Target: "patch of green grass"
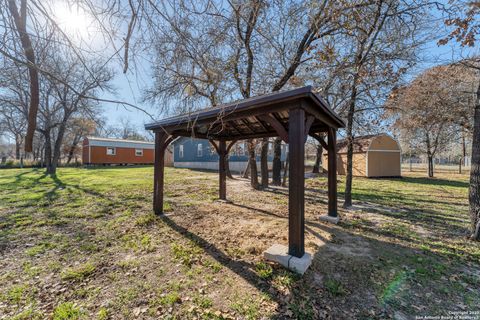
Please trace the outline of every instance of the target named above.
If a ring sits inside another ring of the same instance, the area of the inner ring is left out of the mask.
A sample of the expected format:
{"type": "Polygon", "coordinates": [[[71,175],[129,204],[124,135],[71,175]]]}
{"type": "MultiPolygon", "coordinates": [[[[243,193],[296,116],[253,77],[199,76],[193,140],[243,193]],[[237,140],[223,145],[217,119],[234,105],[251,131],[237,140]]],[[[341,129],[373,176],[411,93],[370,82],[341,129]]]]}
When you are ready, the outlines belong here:
{"type": "Polygon", "coordinates": [[[272,277],[273,273],[273,269],[270,264],[263,262],[258,262],[255,267],[256,272],[260,278],[265,279],[269,279],[272,277]]]}
{"type": "Polygon", "coordinates": [[[245,256],[245,251],[240,248],[236,247],[230,248],[230,247],[226,249],[226,252],[230,257],[235,258],[241,258],[244,254],[245,256]]]}
{"type": "Polygon", "coordinates": [[[11,320],[39,320],[46,319],[44,318],[46,317],[39,312],[32,309],[34,308],[29,308],[25,310],[24,310],[18,314],[12,317],[11,320]]]}
{"type": "Polygon", "coordinates": [[[285,287],[289,287],[293,285],[295,282],[301,278],[301,276],[293,272],[291,272],[287,270],[281,270],[280,272],[274,275],[273,282],[277,285],[285,287]]]}
{"type": "Polygon", "coordinates": [[[140,226],[149,226],[155,222],[156,218],[156,216],[152,213],[148,213],[138,217],[135,221],[135,225],[140,226]]]}
{"type": "Polygon", "coordinates": [[[173,209],[172,204],[168,201],[164,201],[163,206],[163,211],[164,213],[173,211],[173,209]]]}
{"type": "Polygon", "coordinates": [[[73,320],[80,319],[83,313],[79,307],[77,306],[72,302],[65,302],[60,304],[54,309],[53,316],[53,320],[73,320]]]}
{"type": "Polygon", "coordinates": [[[21,285],[15,285],[10,288],[7,292],[6,295],[6,299],[10,302],[16,304],[20,304],[20,303],[25,297],[27,289],[27,286],[23,284],[19,284],[21,285]]]}
{"type": "Polygon", "coordinates": [[[213,301],[211,298],[204,295],[198,294],[196,294],[193,299],[193,302],[199,307],[204,309],[209,308],[213,306],[213,301]]]}
{"type": "Polygon", "coordinates": [[[301,320],[311,320],[315,319],[315,315],[313,307],[311,301],[310,302],[308,298],[306,299],[299,299],[294,301],[293,303],[289,304],[289,310],[292,312],[294,319],[301,320]]]}
{"type": "Polygon", "coordinates": [[[223,266],[221,263],[214,261],[207,261],[206,263],[205,261],[205,266],[209,267],[214,273],[217,273],[222,270],[223,266]]]}
{"type": "Polygon", "coordinates": [[[184,265],[190,267],[196,262],[200,260],[201,252],[202,254],[202,249],[192,242],[188,245],[184,245],[173,243],[171,246],[171,248],[174,258],[179,261],[184,265]]]}
{"type": "Polygon", "coordinates": [[[109,313],[107,308],[103,307],[101,307],[97,313],[97,315],[96,319],[99,320],[107,320],[109,317],[109,313]]]}
{"type": "Polygon", "coordinates": [[[75,290],[73,293],[75,297],[77,297],[80,299],[92,299],[98,296],[98,295],[101,290],[102,289],[90,286],[86,286],[88,287],[80,287],[76,289],[75,290]]]}
{"type": "Polygon", "coordinates": [[[40,244],[32,247],[26,250],[25,249],[25,253],[29,256],[35,256],[44,253],[46,249],[46,247],[44,244],[40,244]]]}
{"type": "Polygon", "coordinates": [[[140,261],[137,259],[133,258],[129,258],[129,259],[120,260],[117,264],[117,266],[121,268],[126,270],[140,266],[140,261]]]}
{"type": "Polygon", "coordinates": [[[346,294],[347,292],[345,288],[341,282],[334,279],[327,279],[325,282],[325,287],[326,289],[331,295],[336,296],[342,296],[346,294]]]}
{"type": "Polygon", "coordinates": [[[396,236],[407,238],[417,238],[417,234],[413,231],[411,227],[407,225],[399,223],[400,222],[394,221],[396,222],[382,224],[381,228],[382,232],[396,236]]]}
{"type": "Polygon", "coordinates": [[[65,281],[69,281],[70,280],[74,281],[78,281],[82,280],[91,275],[95,272],[96,268],[92,263],[88,262],[87,263],[81,264],[77,266],[71,267],[73,268],[68,268],[63,271],[61,275],[61,279],[65,281]]]}
{"type": "Polygon", "coordinates": [[[122,306],[122,307],[130,305],[141,293],[142,288],[138,287],[125,287],[120,290],[117,294],[117,299],[118,305],[122,306]]]}
{"type": "Polygon", "coordinates": [[[161,294],[156,300],[161,306],[171,306],[178,302],[181,302],[181,298],[180,294],[176,291],[173,291],[165,294],[161,294]]]}
{"type": "Polygon", "coordinates": [[[29,275],[30,277],[34,277],[40,274],[41,270],[42,269],[38,266],[32,265],[34,264],[30,261],[25,261],[22,266],[25,273],[29,275]]]}
{"type": "Polygon", "coordinates": [[[238,297],[231,303],[230,307],[241,315],[246,319],[251,320],[258,319],[260,314],[261,306],[261,302],[258,300],[248,296],[243,297],[238,297]]]}
{"type": "Polygon", "coordinates": [[[140,241],[141,245],[143,251],[150,252],[154,251],[155,249],[155,247],[152,242],[152,238],[151,235],[147,234],[145,234],[141,239],[140,241]]]}

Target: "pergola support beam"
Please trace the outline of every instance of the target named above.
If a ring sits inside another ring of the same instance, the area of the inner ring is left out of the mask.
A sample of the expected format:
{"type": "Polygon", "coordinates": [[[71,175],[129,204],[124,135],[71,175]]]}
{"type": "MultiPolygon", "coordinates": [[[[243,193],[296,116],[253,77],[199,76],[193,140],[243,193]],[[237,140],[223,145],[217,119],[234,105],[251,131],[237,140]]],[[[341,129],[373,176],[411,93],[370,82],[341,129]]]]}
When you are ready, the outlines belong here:
{"type": "Polygon", "coordinates": [[[169,136],[169,134],[163,131],[155,132],[155,149],[154,172],[154,201],[153,205],[155,214],[158,215],[163,215],[163,207],[164,175],[164,166],[165,150],[169,143],[173,140],[173,136],[169,136]]]}
{"type": "Polygon", "coordinates": [[[219,143],[218,147],[219,161],[219,199],[222,200],[226,201],[226,183],[227,171],[226,164],[227,150],[226,141],[224,140],[220,140],[219,143]]]}
{"type": "Polygon", "coordinates": [[[288,254],[292,256],[300,258],[305,254],[304,245],[304,227],[305,223],[304,216],[304,182],[305,166],[304,162],[305,126],[305,111],[301,108],[297,108],[289,110],[289,129],[288,133],[290,162],[289,163],[289,239],[288,254]]]}
{"type": "Polygon", "coordinates": [[[331,127],[328,131],[328,146],[327,144],[328,152],[328,216],[334,218],[338,218],[337,205],[337,161],[336,157],[337,153],[336,146],[336,130],[331,127]]]}

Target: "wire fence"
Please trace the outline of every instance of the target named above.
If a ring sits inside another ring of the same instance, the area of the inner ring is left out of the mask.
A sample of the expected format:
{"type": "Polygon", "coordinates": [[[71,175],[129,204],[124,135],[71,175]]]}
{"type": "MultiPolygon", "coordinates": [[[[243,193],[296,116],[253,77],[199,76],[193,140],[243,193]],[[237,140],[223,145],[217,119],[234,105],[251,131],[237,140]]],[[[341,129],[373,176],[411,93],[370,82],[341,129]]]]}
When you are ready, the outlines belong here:
{"type": "MultiPolygon", "coordinates": [[[[453,173],[470,174],[470,166],[461,166],[461,167],[457,164],[434,164],[434,172],[441,173],[453,173]]],[[[428,163],[402,163],[402,172],[427,172],[428,168],[428,163]]]]}

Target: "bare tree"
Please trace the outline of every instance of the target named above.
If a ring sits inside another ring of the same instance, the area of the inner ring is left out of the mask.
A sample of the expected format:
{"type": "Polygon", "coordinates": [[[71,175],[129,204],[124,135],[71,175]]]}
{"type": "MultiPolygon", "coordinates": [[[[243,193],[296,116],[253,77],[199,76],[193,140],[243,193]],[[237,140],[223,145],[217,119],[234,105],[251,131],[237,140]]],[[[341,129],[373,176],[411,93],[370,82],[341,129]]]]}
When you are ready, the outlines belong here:
{"type": "MultiPolygon", "coordinates": [[[[465,47],[471,47],[477,50],[476,54],[478,54],[478,36],[480,32],[480,27],[478,18],[480,14],[480,1],[459,1],[452,2],[447,12],[448,16],[445,23],[452,28],[451,34],[440,42],[440,44],[445,44],[452,40],[458,42],[465,47]]],[[[469,200],[470,210],[472,239],[480,240],[480,81],[478,81],[475,96],[475,102],[473,122],[473,134],[472,143],[469,200]]],[[[479,65],[480,60],[477,55],[469,59],[462,64],[474,70],[480,70],[479,65]]]]}
{"type": "Polygon", "coordinates": [[[76,116],[71,118],[67,127],[67,131],[65,135],[63,146],[63,150],[67,157],[66,163],[69,164],[72,160],[72,159],[76,158],[79,150],[79,144],[83,138],[94,133],[97,127],[97,123],[96,119],[91,119],[90,115],[87,119],[86,117],[76,116]]]}
{"type": "Polygon", "coordinates": [[[471,101],[472,92],[464,89],[471,86],[472,77],[465,70],[452,65],[434,67],[425,71],[406,86],[397,89],[392,93],[387,105],[393,106],[387,110],[387,114],[394,117],[394,126],[401,132],[403,139],[408,139],[410,149],[426,154],[428,162],[428,176],[433,178],[434,174],[433,162],[435,155],[453,144],[454,138],[458,131],[458,124],[464,124],[463,118],[465,113],[469,115],[468,107],[460,101],[471,101]]]}
{"type": "Polygon", "coordinates": [[[30,97],[29,99],[30,103],[28,111],[28,124],[25,139],[25,152],[32,152],[33,148],[33,138],[36,127],[36,123],[39,104],[39,82],[38,71],[35,67],[36,63],[36,58],[30,35],[27,31],[27,0],[21,0],[20,11],[19,11],[15,0],[8,0],[8,11],[10,14],[11,20],[13,20],[14,29],[18,35],[25,57],[28,63],[30,97]]]}
{"type": "Polygon", "coordinates": [[[71,118],[80,113],[90,113],[89,109],[98,107],[96,103],[90,99],[84,98],[87,96],[95,96],[100,90],[110,90],[108,83],[113,77],[112,73],[105,69],[101,63],[95,62],[91,63],[90,68],[95,71],[92,75],[86,72],[82,66],[76,63],[76,60],[66,53],[62,57],[58,53],[52,57],[48,56],[44,63],[48,65],[50,73],[55,74],[57,78],[62,78],[61,82],[54,79],[45,79],[41,84],[42,103],[39,112],[39,120],[40,125],[37,129],[43,136],[45,140],[45,163],[48,174],[56,174],[56,169],[59,163],[64,137],[71,118]]]}
{"type": "Polygon", "coordinates": [[[331,73],[335,77],[327,77],[321,92],[326,92],[328,100],[333,101],[335,110],[346,116],[347,164],[346,181],[344,207],[349,208],[352,204],[352,187],[353,145],[354,133],[362,130],[362,124],[374,123],[379,124],[375,119],[380,115],[374,112],[380,110],[389,91],[400,79],[416,60],[415,52],[420,44],[421,27],[423,19],[427,16],[425,12],[427,2],[412,2],[391,0],[364,1],[362,6],[357,7],[353,10],[345,12],[340,20],[341,34],[319,51],[318,60],[321,66],[333,60],[335,68],[331,73]]]}

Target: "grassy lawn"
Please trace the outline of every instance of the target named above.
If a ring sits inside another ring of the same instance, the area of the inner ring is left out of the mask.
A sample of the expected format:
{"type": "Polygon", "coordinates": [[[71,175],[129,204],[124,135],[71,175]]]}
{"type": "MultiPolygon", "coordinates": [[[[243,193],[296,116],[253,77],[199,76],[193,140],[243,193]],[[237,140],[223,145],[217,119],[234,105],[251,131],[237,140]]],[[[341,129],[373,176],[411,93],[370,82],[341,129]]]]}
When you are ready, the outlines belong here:
{"type": "MultiPolygon", "coordinates": [[[[467,175],[440,173],[436,179],[426,179],[423,172],[406,172],[403,179],[354,179],[354,210],[339,210],[343,220],[337,227],[320,222],[318,216],[326,212],[326,177],[307,178],[306,207],[306,249],[314,255],[314,262],[305,275],[300,277],[262,259],[262,251],[275,243],[287,243],[288,189],[275,187],[264,191],[251,191],[246,180],[227,180],[227,194],[232,203],[216,203],[218,178],[215,173],[166,168],[166,216],[157,219],[151,212],[153,171],[150,167],[89,169],[61,168],[56,177],[45,176],[42,170],[16,169],[0,171],[0,319],[258,319],[262,318],[283,319],[410,319],[419,316],[447,315],[451,311],[478,311],[480,303],[480,244],[468,241],[467,175]]],[[[344,180],[340,178],[338,195],[342,196],[344,180]]]]}

